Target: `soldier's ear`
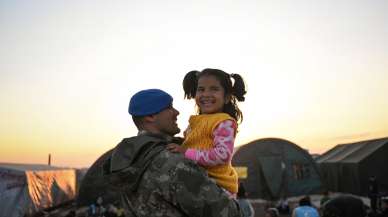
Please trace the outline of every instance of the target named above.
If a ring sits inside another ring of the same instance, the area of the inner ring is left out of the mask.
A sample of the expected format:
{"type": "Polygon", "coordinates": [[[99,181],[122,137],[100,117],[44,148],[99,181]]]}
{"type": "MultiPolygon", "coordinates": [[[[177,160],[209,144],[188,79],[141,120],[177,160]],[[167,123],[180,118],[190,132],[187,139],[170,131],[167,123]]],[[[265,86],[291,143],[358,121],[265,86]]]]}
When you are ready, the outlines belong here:
{"type": "Polygon", "coordinates": [[[155,121],[155,115],[149,115],[144,117],[144,121],[150,123],[155,121]]]}

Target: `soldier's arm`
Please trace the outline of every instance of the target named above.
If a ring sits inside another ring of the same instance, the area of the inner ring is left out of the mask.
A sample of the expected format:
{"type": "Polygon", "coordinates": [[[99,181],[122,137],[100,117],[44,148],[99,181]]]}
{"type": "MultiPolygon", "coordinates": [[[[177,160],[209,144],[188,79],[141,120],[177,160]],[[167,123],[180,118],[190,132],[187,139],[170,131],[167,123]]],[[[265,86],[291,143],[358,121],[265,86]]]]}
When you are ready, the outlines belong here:
{"type": "Polygon", "coordinates": [[[238,217],[242,216],[236,201],[229,198],[227,194],[211,180],[207,176],[205,171],[193,162],[186,159],[177,163],[174,175],[171,178],[173,179],[170,187],[170,195],[174,204],[186,214],[189,216],[224,217],[238,217]]]}

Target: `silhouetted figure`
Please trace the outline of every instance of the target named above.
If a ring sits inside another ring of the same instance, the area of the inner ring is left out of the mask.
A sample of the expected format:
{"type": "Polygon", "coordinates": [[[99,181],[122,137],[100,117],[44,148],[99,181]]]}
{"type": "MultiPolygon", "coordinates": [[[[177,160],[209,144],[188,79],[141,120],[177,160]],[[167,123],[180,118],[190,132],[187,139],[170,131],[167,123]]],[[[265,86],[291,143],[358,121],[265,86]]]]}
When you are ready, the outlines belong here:
{"type": "Polygon", "coordinates": [[[382,202],[381,213],[378,214],[377,217],[388,217],[388,197],[385,197],[381,199],[382,202]]]}
{"type": "Polygon", "coordinates": [[[277,208],[270,208],[266,209],[265,213],[265,217],[279,217],[279,210],[278,212],[277,208]]]}
{"type": "Polygon", "coordinates": [[[375,212],[377,211],[377,201],[379,193],[378,189],[378,185],[377,180],[375,176],[371,176],[369,179],[368,188],[368,196],[370,200],[370,203],[372,211],[375,212]]]}
{"type": "Polygon", "coordinates": [[[91,204],[88,208],[88,216],[91,217],[102,217],[106,210],[104,206],[103,205],[103,201],[102,197],[98,197],[96,203],[91,204]]]}
{"type": "Polygon", "coordinates": [[[323,196],[320,201],[320,207],[322,207],[326,201],[327,203],[328,199],[329,201],[330,199],[329,191],[324,191],[323,194],[323,196]]]}
{"type": "Polygon", "coordinates": [[[279,201],[277,205],[277,207],[276,207],[280,214],[288,214],[290,213],[290,209],[287,198],[286,197],[282,197],[279,201]]]}
{"type": "Polygon", "coordinates": [[[364,217],[366,216],[366,212],[365,207],[361,199],[358,198],[354,196],[348,195],[342,195],[337,197],[336,197],[326,202],[322,208],[322,217],[364,217]]]}
{"type": "Polygon", "coordinates": [[[319,217],[319,214],[317,210],[312,206],[311,201],[309,196],[304,196],[306,197],[301,198],[299,202],[299,206],[294,209],[293,212],[292,217],[319,217]]]}
{"type": "Polygon", "coordinates": [[[253,208],[251,204],[246,198],[246,192],[244,187],[242,183],[239,183],[239,186],[237,196],[237,200],[241,210],[243,214],[243,217],[254,217],[255,213],[253,208]]]}

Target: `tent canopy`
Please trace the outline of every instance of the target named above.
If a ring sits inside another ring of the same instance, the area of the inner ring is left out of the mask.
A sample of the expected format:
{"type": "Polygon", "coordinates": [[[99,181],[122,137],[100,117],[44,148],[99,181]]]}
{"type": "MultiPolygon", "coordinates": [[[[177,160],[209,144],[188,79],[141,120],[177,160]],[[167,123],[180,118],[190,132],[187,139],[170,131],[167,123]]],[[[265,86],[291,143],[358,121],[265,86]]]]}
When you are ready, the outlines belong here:
{"type": "Polygon", "coordinates": [[[57,205],[75,198],[76,173],[74,169],[66,169],[44,165],[34,164],[26,164],[0,163],[0,217],[16,217],[23,216],[26,214],[31,214],[40,210],[57,205]]]}
{"type": "Polygon", "coordinates": [[[371,140],[363,141],[347,144],[341,144],[336,146],[317,158],[317,162],[319,166],[320,171],[328,189],[332,191],[350,193],[364,196],[368,195],[368,181],[369,177],[374,176],[376,177],[380,187],[380,191],[388,193],[388,170],[384,170],[385,166],[388,162],[388,138],[380,138],[371,140]]]}
{"type": "Polygon", "coordinates": [[[249,197],[254,198],[271,199],[277,199],[284,197],[297,196],[314,193],[319,193],[321,189],[321,183],[318,169],[314,161],[307,151],[293,143],[283,139],[273,138],[267,138],[253,141],[239,148],[235,154],[232,161],[233,165],[238,168],[246,168],[247,172],[246,178],[242,177],[241,181],[245,187],[249,197]]]}

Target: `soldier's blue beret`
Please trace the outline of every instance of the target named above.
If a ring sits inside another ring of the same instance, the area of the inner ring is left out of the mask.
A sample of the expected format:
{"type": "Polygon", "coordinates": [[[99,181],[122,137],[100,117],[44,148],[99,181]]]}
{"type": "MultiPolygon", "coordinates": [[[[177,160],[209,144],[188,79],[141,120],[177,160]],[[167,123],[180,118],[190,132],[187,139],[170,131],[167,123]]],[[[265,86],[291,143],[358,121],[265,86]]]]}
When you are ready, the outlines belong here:
{"type": "Polygon", "coordinates": [[[147,90],[142,90],[133,95],[130,100],[128,111],[132,116],[143,116],[155,114],[163,110],[171,105],[173,100],[172,96],[165,92],[159,89],[145,89],[147,90]]]}

